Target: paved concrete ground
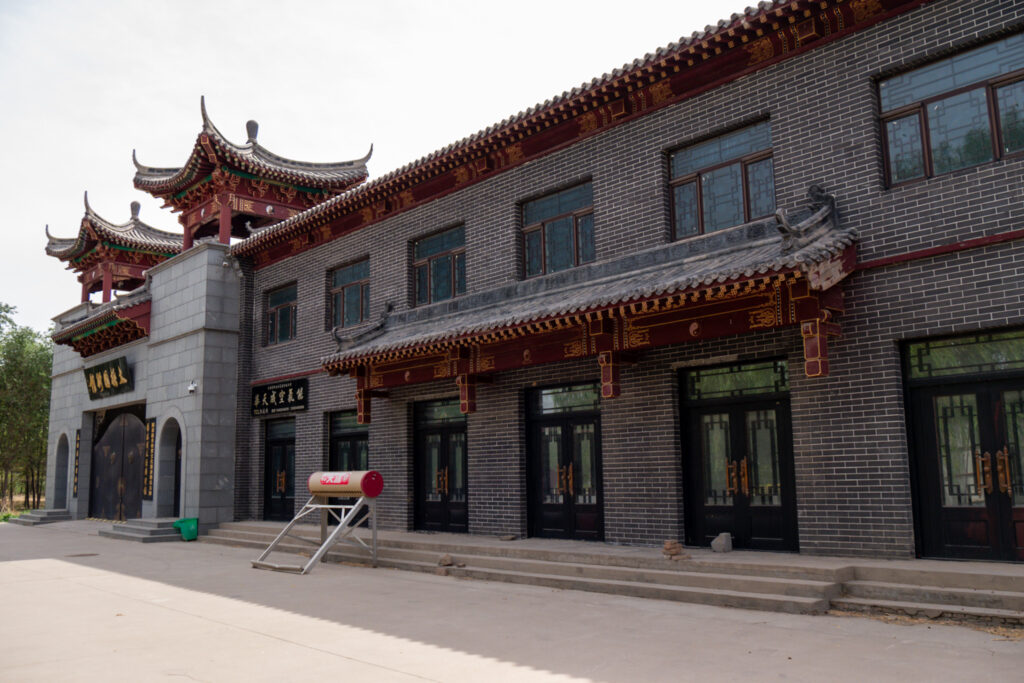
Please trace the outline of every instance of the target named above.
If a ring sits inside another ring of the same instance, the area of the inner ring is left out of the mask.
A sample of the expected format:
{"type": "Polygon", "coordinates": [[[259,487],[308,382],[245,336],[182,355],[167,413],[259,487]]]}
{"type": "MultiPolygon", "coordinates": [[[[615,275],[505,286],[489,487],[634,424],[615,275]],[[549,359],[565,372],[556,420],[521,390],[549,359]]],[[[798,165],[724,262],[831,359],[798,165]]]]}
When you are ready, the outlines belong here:
{"type": "Polygon", "coordinates": [[[867,618],[785,615],[465,580],[389,570],[323,564],[306,577],[251,569],[252,550],[193,543],[140,544],[97,537],[97,522],[69,522],[29,528],[0,523],[0,681],[126,680],[276,681],[307,680],[411,681],[416,680],[473,681],[583,680],[604,681],[997,681],[1022,680],[1024,643],[960,626],[891,624],[867,618]]]}

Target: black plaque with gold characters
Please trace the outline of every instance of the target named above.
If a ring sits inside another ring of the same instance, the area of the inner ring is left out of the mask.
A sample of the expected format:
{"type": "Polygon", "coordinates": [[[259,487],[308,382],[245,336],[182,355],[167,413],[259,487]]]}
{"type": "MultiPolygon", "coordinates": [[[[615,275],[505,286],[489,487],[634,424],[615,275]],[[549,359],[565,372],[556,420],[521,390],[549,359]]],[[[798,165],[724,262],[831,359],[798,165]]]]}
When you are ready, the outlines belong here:
{"type": "Polygon", "coordinates": [[[153,500],[155,460],[156,419],[151,418],[146,420],[145,450],[143,464],[142,495],[142,499],[149,501],[153,500]]]}
{"type": "Polygon", "coordinates": [[[252,388],[252,416],[256,417],[303,411],[307,409],[308,389],[308,379],[302,378],[265,385],[252,388]]]}
{"type": "Polygon", "coordinates": [[[80,450],[81,437],[80,434],[80,430],[76,430],[75,443],[74,468],[73,473],[73,488],[72,495],[74,498],[78,498],[79,474],[80,450]]]}
{"type": "Polygon", "coordinates": [[[134,387],[133,378],[125,357],[121,357],[92,367],[84,369],[85,377],[91,401],[93,400],[132,391],[134,387]]]}

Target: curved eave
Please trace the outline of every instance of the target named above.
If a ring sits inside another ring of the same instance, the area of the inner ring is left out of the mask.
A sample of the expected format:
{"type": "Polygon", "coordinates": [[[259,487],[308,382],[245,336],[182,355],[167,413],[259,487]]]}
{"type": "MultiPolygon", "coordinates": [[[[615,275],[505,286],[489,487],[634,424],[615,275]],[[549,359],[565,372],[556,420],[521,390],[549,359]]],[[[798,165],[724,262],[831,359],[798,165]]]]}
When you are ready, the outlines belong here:
{"type": "Polygon", "coordinates": [[[134,180],[135,187],[157,195],[175,194],[191,186],[211,173],[216,168],[222,165],[253,175],[262,180],[270,180],[296,186],[333,192],[341,192],[366,179],[368,174],[365,164],[370,155],[359,160],[333,163],[318,163],[293,160],[274,154],[253,140],[242,146],[230,142],[211,125],[205,125],[197,140],[185,165],[179,168],[154,168],[141,165],[133,156],[137,171],[134,180]],[[217,163],[211,161],[207,145],[213,149],[217,163]]]}
{"type": "Polygon", "coordinates": [[[582,278],[574,284],[545,291],[521,303],[522,311],[496,315],[483,305],[435,319],[429,318],[396,326],[365,344],[321,358],[321,365],[330,372],[340,372],[361,364],[419,355],[438,348],[477,343],[503,331],[536,331],[542,326],[654,303],[660,306],[697,294],[735,292],[741,287],[777,280],[805,279],[813,290],[825,290],[851,273],[854,266],[855,231],[832,228],[829,213],[821,210],[812,217],[804,247],[786,254],[781,237],[767,238],[741,248],[712,252],[694,261],[656,263],[635,271],[620,273],[610,272],[597,279],[582,278]],[[735,265],[722,267],[717,264],[735,261],[735,265]]]}

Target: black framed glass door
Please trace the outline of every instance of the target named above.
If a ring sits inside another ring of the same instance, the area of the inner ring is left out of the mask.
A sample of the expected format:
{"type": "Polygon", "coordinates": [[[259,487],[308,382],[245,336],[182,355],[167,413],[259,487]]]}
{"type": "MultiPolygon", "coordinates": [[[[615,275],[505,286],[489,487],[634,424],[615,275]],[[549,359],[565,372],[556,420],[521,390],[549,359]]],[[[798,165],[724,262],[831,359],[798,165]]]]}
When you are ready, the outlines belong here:
{"type": "Polygon", "coordinates": [[[528,512],[530,532],[533,536],[595,540],[603,540],[603,501],[601,483],[602,479],[599,436],[599,387],[595,384],[536,390],[528,396],[529,427],[528,512]]]}
{"type": "Polygon", "coordinates": [[[765,362],[686,371],[683,375],[685,416],[684,485],[686,509],[686,542],[691,545],[706,546],[721,532],[732,534],[734,548],[796,551],[798,547],[787,371],[785,361],[765,362]]]}
{"type": "MultiPolygon", "coordinates": [[[[368,471],[368,434],[365,426],[357,423],[356,411],[346,411],[331,414],[329,418],[330,441],[327,467],[328,471],[368,471]]],[[[338,524],[333,515],[328,515],[328,524],[338,524]]],[[[342,499],[332,498],[328,501],[333,504],[343,503],[342,499]]],[[[365,517],[369,510],[364,509],[360,517],[365,517]]]]}
{"type": "Polygon", "coordinates": [[[265,421],[265,466],[264,489],[264,520],[290,521],[295,513],[294,493],[295,437],[295,418],[286,418],[265,421]]]}
{"type": "Polygon", "coordinates": [[[414,528],[424,530],[454,532],[468,532],[467,448],[465,415],[460,412],[458,399],[415,404],[415,443],[414,528]]]}
{"type": "Polygon", "coordinates": [[[1024,425],[1024,332],[1002,332],[908,344],[904,352],[908,381],[910,435],[915,468],[915,497],[921,555],[934,557],[1024,561],[1024,456],[1021,451],[1024,425]]]}

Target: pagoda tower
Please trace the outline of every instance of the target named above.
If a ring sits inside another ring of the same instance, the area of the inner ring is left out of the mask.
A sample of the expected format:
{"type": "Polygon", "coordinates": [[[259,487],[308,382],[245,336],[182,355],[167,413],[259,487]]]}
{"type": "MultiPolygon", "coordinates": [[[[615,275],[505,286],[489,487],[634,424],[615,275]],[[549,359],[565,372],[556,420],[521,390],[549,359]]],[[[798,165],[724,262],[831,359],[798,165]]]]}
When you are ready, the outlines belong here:
{"type": "Polygon", "coordinates": [[[139,202],[131,202],[131,219],[124,224],[114,224],[100,216],[91,208],[86,192],[84,198],[85,210],[77,237],[64,239],[52,236],[46,227],[48,242],[45,253],[67,263],[68,268],[77,272],[81,288],[81,302],[87,302],[93,292],[102,291],[102,302],[109,302],[113,291],[131,291],[144,284],[145,270],[182,252],[182,235],[158,230],[139,220],[139,202]]]}
{"type": "Polygon", "coordinates": [[[135,187],[163,200],[165,206],[181,214],[179,218],[184,230],[183,248],[187,250],[200,238],[215,237],[221,243],[228,244],[231,237],[246,238],[254,231],[286,219],[349,189],[367,178],[366,162],[372,152],[357,160],[334,163],[311,163],[291,160],[272,153],[257,142],[258,124],[250,120],[246,126],[248,139],[244,145],[234,144],[219,132],[206,113],[205,100],[201,98],[202,129],[184,166],[172,168],[156,168],[140,164],[133,150],[133,161],[137,170],[134,180],[135,187]]]}

